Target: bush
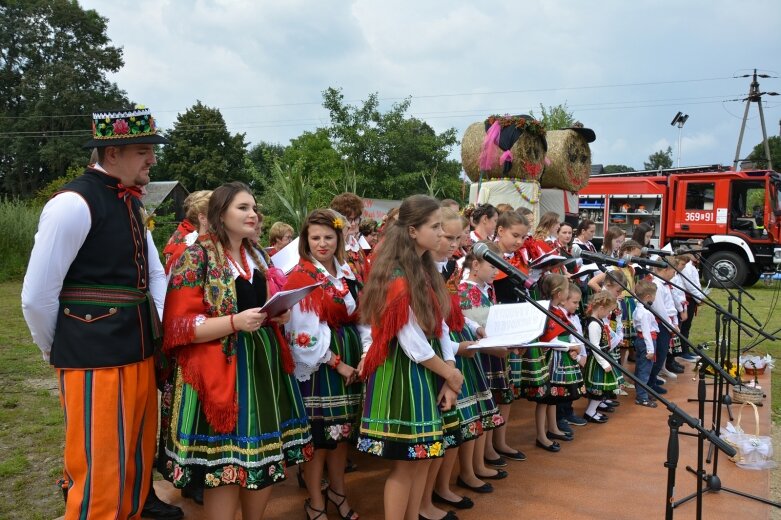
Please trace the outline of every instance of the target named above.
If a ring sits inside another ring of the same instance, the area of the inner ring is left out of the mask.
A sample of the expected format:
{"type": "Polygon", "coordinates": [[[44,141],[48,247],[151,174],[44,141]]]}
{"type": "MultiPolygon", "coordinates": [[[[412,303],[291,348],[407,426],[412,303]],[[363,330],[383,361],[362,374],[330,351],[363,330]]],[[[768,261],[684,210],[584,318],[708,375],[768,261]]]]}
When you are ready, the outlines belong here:
{"type": "Polygon", "coordinates": [[[3,231],[0,235],[0,255],[3,260],[0,264],[0,282],[15,279],[19,279],[23,277],[33,245],[35,232],[36,232],[41,208],[15,199],[0,199],[0,227],[3,231]]]}

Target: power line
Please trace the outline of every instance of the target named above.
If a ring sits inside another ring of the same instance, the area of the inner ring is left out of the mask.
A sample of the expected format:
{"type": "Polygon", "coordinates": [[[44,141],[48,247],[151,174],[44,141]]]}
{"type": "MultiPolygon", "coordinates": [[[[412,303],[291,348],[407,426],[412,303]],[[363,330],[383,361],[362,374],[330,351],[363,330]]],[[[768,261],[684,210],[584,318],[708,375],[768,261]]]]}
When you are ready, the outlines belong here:
{"type": "MultiPolygon", "coordinates": [[[[457,97],[485,95],[495,95],[565,91],[587,90],[616,88],[692,83],[734,79],[733,75],[724,77],[700,78],[677,80],[636,82],[611,84],[556,87],[547,87],[543,88],[496,91],[483,91],[452,93],[426,94],[378,98],[379,101],[387,101],[409,99],[427,99],[457,97]]],[[[244,105],[220,107],[220,110],[272,108],[314,105],[321,105],[323,101],[308,101],[304,102],[296,102],[254,105],[244,105]]],[[[1,116],[0,119],[23,119],[50,118],[54,119],[69,118],[91,117],[91,114],[63,114],[59,115],[11,116],[1,116]]],[[[164,110],[156,110],[155,113],[165,113],[180,112],[180,109],[168,109],[164,110]]],[[[355,100],[346,100],[347,103],[360,102],[360,98],[355,100]]]]}

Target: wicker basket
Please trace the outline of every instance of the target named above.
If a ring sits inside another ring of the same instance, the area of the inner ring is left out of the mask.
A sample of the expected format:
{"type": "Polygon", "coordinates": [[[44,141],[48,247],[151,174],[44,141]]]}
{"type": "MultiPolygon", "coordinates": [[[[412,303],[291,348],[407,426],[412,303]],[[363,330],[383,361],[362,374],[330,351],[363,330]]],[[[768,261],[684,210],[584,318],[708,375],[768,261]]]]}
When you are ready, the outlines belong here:
{"type": "Polygon", "coordinates": [[[737,403],[748,403],[757,404],[761,403],[764,397],[762,390],[751,387],[743,386],[738,386],[732,388],[733,401],[737,403]]]}
{"type": "MultiPolygon", "coordinates": [[[[744,402],[739,409],[737,420],[735,424],[735,427],[738,433],[743,433],[744,431],[741,424],[743,408],[748,404],[753,409],[755,422],[755,431],[754,435],[758,437],[759,435],[759,417],[758,410],[755,404],[751,402],[744,402]]],[[[737,463],[741,461],[741,457],[739,447],[733,440],[730,435],[722,435],[723,440],[728,444],[737,450],[737,454],[730,458],[731,461],[737,463]]]]}
{"type": "Polygon", "coordinates": [[[759,367],[761,368],[756,368],[744,365],[745,374],[750,375],[763,375],[765,372],[765,366],[759,367]]]}

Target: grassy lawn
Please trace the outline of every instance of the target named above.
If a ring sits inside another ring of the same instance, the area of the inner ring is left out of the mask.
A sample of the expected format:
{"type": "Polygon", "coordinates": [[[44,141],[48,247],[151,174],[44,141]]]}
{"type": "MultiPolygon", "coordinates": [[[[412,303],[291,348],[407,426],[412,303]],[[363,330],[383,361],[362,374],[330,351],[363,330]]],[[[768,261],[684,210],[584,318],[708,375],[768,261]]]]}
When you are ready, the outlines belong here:
{"type": "MultiPolygon", "coordinates": [[[[32,342],[21,313],[20,300],[21,282],[0,283],[0,315],[5,316],[4,327],[0,328],[0,437],[0,519],[18,518],[23,510],[24,518],[49,520],[61,515],[64,510],[62,498],[56,486],[57,479],[61,476],[63,428],[53,369],[43,362],[37,348],[32,342]]],[[[757,301],[745,300],[748,309],[764,324],[763,328],[771,333],[781,326],[780,314],[773,307],[776,286],[769,288],[760,283],[751,290],[757,301]]],[[[712,340],[714,336],[714,313],[711,308],[703,307],[694,322],[691,339],[695,343],[712,340]]],[[[765,341],[753,350],[758,354],[770,353],[775,359],[781,357],[781,342],[765,341]]],[[[775,421],[781,420],[781,384],[772,387],[773,417],[775,421]]],[[[712,295],[717,302],[724,305],[728,299],[723,291],[714,290],[712,295]]],[[[742,343],[744,347],[752,340],[744,336],[742,343]]],[[[774,374],[781,370],[781,361],[774,374]]]]}
{"type": "Polygon", "coordinates": [[[20,302],[21,282],[7,282],[0,284],[0,316],[5,316],[0,332],[0,519],[25,518],[50,520],[64,514],[64,502],[55,484],[62,474],[63,422],[53,369],[41,359],[40,352],[32,342],[21,312],[20,302]]]}

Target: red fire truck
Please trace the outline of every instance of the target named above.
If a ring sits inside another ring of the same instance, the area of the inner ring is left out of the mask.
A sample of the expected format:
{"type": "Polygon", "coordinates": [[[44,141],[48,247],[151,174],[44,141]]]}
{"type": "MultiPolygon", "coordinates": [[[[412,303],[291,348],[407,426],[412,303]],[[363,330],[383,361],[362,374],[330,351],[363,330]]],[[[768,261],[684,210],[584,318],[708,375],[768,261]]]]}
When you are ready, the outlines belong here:
{"type": "Polygon", "coordinates": [[[700,240],[708,249],[705,258],[712,268],[704,270],[706,277],[718,279],[728,285],[753,285],[763,273],[781,268],[781,173],[765,170],[736,171],[719,165],[597,175],[592,176],[587,187],[579,192],[579,217],[597,221],[597,239],[610,227],[618,226],[626,230],[629,237],[635,227],[642,223],[650,225],[654,231],[652,245],[660,248],[669,243],[673,245],[700,240]]]}

